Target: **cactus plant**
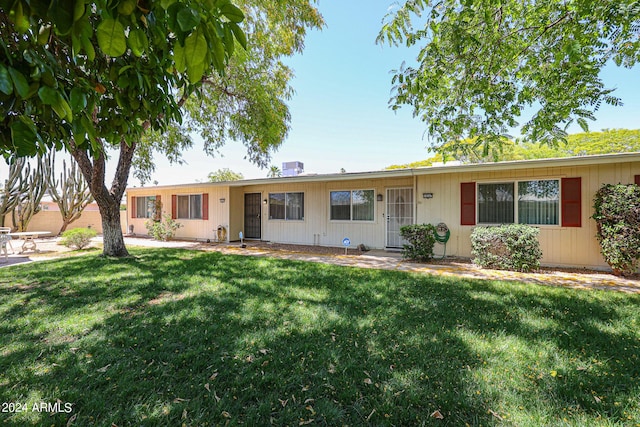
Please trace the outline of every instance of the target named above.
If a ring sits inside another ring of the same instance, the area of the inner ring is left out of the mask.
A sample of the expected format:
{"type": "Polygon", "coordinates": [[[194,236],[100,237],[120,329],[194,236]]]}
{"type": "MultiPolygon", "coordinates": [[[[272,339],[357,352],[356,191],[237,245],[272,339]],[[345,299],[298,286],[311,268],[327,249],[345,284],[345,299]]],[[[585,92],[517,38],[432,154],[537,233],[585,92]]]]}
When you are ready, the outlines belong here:
{"type": "Polygon", "coordinates": [[[22,194],[27,190],[28,184],[23,175],[23,168],[28,164],[25,158],[14,158],[9,164],[9,176],[5,181],[0,192],[0,227],[5,226],[5,216],[11,213],[19,202],[22,194]]]}
{"type": "Polygon", "coordinates": [[[87,205],[93,201],[93,199],[87,183],[75,160],[71,159],[68,169],[66,161],[63,158],[62,167],[62,171],[57,180],[55,174],[55,153],[51,153],[49,161],[45,163],[47,168],[45,174],[47,178],[48,186],[48,192],[54,202],[58,205],[62,218],[63,223],[58,233],[60,235],[65,232],[68,226],[79,218],[87,205]]]}
{"type": "Polygon", "coordinates": [[[41,209],[40,201],[46,192],[47,186],[45,175],[45,164],[48,160],[42,156],[38,156],[35,170],[30,168],[32,164],[26,163],[26,167],[22,171],[23,182],[27,185],[23,186],[23,191],[19,194],[18,201],[12,212],[12,219],[14,226],[19,231],[27,231],[29,222],[41,209]]]}

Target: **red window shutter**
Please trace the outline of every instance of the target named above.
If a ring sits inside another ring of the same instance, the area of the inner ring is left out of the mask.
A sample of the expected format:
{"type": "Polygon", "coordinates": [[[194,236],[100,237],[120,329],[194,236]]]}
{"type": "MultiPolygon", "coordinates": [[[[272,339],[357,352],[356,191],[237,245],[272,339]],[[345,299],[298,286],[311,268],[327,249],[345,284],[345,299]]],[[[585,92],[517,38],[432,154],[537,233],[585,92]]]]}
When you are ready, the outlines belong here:
{"type": "Polygon", "coordinates": [[[130,205],[131,218],[136,218],[136,197],[132,195],[130,205]]]}
{"type": "Polygon", "coordinates": [[[155,202],[156,211],[155,212],[155,218],[153,218],[157,221],[161,221],[162,219],[162,208],[161,195],[156,195],[155,202]]]}
{"type": "Polygon", "coordinates": [[[634,180],[635,180],[635,184],[639,186],[640,186],[640,175],[635,175],[634,180]]]}
{"type": "Polygon", "coordinates": [[[208,220],[209,218],[209,200],[208,193],[203,193],[202,196],[202,219],[204,220],[208,220]]]}
{"type": "Polygon", "coordinates": [[[581,227],[581,221],[582,217],[581,212],[581,180],[580,176],[575,178],[563,178],[562,181],[561,202],[562,214],[562,227],[581,227]]]}
{"type": "Polygon", "coordinates": [[[177,195],[172,195],[171,197],[172,201],[171,214],[172,219],[177,219],[177,195]]]}
{"type": "Polygon", "coordinates": [[[460,192],[461,198],[461,225],[476,225],[476,187],[475,182],[468,182],[466,183],[461,183],[461,188],[460,192]]]}

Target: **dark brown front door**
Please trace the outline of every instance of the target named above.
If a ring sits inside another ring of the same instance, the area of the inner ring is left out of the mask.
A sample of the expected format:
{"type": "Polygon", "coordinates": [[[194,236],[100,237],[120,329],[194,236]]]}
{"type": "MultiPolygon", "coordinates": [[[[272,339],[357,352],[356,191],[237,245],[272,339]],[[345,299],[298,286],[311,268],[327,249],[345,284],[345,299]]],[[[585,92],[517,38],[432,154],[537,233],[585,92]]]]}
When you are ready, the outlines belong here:
{"type": "Polygon", "coordinates": [[[248,239],[261,239],[261,193],[249,193],[245,195],[244,218],[244,236],[248,239]]]}

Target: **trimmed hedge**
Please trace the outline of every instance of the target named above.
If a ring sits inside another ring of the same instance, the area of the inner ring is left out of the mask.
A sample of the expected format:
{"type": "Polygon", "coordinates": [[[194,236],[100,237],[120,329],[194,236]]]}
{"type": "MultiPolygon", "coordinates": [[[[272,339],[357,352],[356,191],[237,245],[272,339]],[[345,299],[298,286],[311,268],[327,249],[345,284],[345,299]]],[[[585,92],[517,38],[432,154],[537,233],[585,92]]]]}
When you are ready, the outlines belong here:
{"type": "Polygon", "coordinates": [[[536,270],[540,267],[540,259],[542,255],[538,239],[539,229],[528,225],[520,224],[509,224],[497,226],[480,226],[475,228],[471,235],[473,262],[481,267],[488,268],[520,271],[525,272],[536,270]]]}
{"type": "Polygon", "coordinates": [[[626,185],[620,184],[614,185],[606,184],[598,190],[594,199],[594,213],[593,218],[597,224],[597,238],[601,247],[601,253],[616,275],[632,275],[637,271],[640,263],[640,187],[634,184],[626,185]]]}
{"type": "Polygon", "coordinates": [[[403,245],[403,249],[402,254],[403,258],[408,259],[422,261],[430,261],[433,257],[433,249],[435,242],[435,235],[436,230],[434,226],[430,224],[423,224],[421,225],[415,224],[401,227],[400,232],[401,237],[408,241],[408,244],[403,245]]]}
{"type": "Polygon", "coordinates": [[[60,244],[71,248],[82,249],[90,244],[92,238],[97,236],[97,232],[95,230],[86,228],[77,228],[65,231],[62,235],[62,239],[60,240],[60,244]]]}

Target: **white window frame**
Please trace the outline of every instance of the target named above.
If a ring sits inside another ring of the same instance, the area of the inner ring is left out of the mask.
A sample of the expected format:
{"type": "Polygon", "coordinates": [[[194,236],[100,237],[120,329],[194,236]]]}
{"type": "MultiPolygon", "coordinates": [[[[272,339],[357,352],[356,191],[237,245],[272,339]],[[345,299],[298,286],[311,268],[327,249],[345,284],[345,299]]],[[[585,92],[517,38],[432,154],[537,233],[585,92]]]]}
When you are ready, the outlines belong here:
{"type": "Polygon", "coordinates": [[[330,222],[357,223],[371,223],[375,222],[376,214],[376,208],[375,189],[371,188],[367,188],[363,189],[334,189],[329,191],[329,218],[330,222]],[[372,210],[373,208],[371,219],[363,220],[357,220],[353,219],[353,206],[354,208],[353,199],[353,192],[364,192],[369,191],[373,194],[372,205],[372,210]],[[331,194],[338,192],[350,192],[350,210],[349,208],[350,218],[348,219],[332,219],[331,216],[332,201],[331,194]]]}
{"type": "Polygon", "coordinates": [[[502,223],[480,222],[479,198],[478,196],[479,186],[486,184],[513,184],[514,186],[513,202],[514,216],[514,222],[509,224],[519,224],[519,210],[518,205],[519,191],[518,184],[522,182],[537,181],[558,181],[558,212],[557,214],[558,224],[527,224],[535,227],[554,228],[560,228],[562,221],[562,178],[556,177],[543,177],[545,178],[503,179],[480,181],[476,182],[476,194],[475,198],[476,216],[476,225],[499,225],[502,223]]]}

